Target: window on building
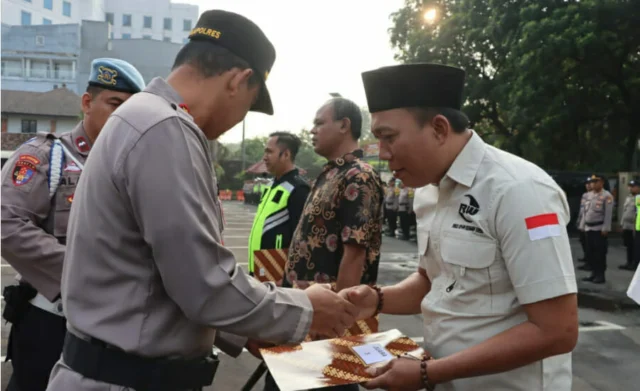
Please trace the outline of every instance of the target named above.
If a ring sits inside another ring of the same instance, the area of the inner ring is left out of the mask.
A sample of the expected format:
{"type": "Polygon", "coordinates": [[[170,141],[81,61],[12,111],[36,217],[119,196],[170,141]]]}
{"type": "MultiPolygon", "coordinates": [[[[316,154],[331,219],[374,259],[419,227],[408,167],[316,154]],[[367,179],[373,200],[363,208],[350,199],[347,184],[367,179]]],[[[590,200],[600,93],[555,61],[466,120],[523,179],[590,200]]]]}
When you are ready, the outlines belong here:
{"type": "Polygon", "coordinates": [[[146,40],[150,40],[153,38],[149,35],[143,35],[142,38],[146,40]]]}
{"type": "Polygon", "coordinates": [[[21,132],[24,133],[37,133],[37,120],[33,120],[23,119],[21,123],[21,132]]]}
{"type": "Polygon", "coordinates": [[[21,24],[24,25],[31,25],[31,13],[25,11],[21,11],[21,24]]]}
{"type": "Polygon", "coordinates": [[[1,68],[2,72],[1,73],[3,77],[23,77],[23,71],[22,60],[18,59],[3,59],[1,63],[1,68]]]}
{"type": "Polygon", "coordinates": [[[172,30],[172,19],[170,18],[164,18],[164,30],[172,30]]]}
{"type": "Polygon", "coordinates": [[[106,13],[105,16],[105,21],[110,24],[113,25],[114,25],[114,14],[112,13],[106,13]]]}
{"type": "Polygon", "coordinates": [[[144,16],[143,23],[143,28],[152,28],[152,17],[150,16],[144,16]]]}
{"type": "Polygon", "coordinates": [[[183,22],[183,30],[186,31],[190,31],[192,28],[192,21],[189,19],[185,19],[183,22]]]}
{"type": "Polygon", "coordinates": [[[164,37],[163,40],[165,42],[171,42],[171,37],[164,37]]]}
{"type": "Polygon", "coordinates": [[[131,39],[131,34],[127,33],[123,33],[122,35],[122,39],[131,39]]]}
{"type": "Polygon", "coordinates": [[[123,17],[122,26],[126,26],[127,27],[131,26],[132,22],[132,19],[131,14],[123,14],[123,17]]]}
{"type": "Polygon", "coordinates": [[[73,80],[75,77],[73,70],[73,64],[70,62],[56,61],[53,63],[54,69],[54,79],[59,80],[73,80]]]}
{"type": "Polygon", "coordinates": [[[43,3],[43,7],[46,9],[52,10],[53,8],[53,0],[44,0],[43,3]]]}
{"type": "Polygon", "coordinates": [[[52,23],[53,22],[49,19],[45,18],[43,18],[43,20],[42,24],[45,25],[51,25],[52,23]]]}
{"type": "Polygon", "coordinates": [[[68,1],[63,1],[63,15],[69,17],[71,17],[71,3],[68,1]]]}
{"type": "Polygon", "coordinates": [[[31,78],[40,78],[45,79],[50,77],[50,65],[49,61],[38,60],[32,59],[30,61],[30,65],[29,74],[31,78]]]}

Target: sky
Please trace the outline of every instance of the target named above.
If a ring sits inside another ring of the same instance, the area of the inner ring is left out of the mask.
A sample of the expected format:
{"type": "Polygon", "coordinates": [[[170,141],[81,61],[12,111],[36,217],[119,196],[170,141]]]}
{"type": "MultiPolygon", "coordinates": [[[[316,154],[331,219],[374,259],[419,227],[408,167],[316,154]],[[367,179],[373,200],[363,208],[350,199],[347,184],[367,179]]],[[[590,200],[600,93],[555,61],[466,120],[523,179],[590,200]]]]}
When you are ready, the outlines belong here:
{"type": "MultiPolygon", "coordinates": [[[[198,5],[200,13],[215,8],[239,13],[254,21],[265,33],[276,48],[276,60],[267,82],[275,110],[274,116],[250,112],[245,119],[245,138],[268,135],[271,131],[284,130],[296,133],[304,128],[310,129],[316,111],[326,101],[331,98],[329,93],[337,92],[361,106],[367,106],[361,76],[363,71],[396,64],[390,44],[388,30],[392,25],[390,14],[402,7],[404,0],[333,0],[313,1],[291,0],[181,0],[180,2],[198,5]]],[[[236,143],[242,141],[242,122],[219,138],[222,143],[236,143]]]]}

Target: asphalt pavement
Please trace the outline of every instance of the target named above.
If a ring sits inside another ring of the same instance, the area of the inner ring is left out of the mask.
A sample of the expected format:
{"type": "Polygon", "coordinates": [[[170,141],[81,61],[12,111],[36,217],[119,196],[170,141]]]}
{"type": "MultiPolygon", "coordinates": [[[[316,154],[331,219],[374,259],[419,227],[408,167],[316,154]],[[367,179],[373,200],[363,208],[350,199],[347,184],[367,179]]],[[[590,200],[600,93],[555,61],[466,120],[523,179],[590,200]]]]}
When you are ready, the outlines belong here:
{"type": "MultiPolygon", "coordinates": [[[[574,378],[572,391],[616,391],[637,390],[640,380],[640,308],[629,308],[607,307],[605,312],[595,305],[590,308],[580,308],[579,315],[581,324],[578,344],[573,353],[573,370],[574,378]]],[[[385,237],[383,242],[378,284],[387,285],[399,282],[416,269],[418,261],[416,244],[385,237]]],[[[223,204],[226,218],[226,226],[224,234],[225,243],[233,252],[239,265],[246,271],[248,257],[247,248],[248,237],[256,207],[230,201],[223,204]]],[[[212,386],[205,390],[239,391],[260,362],[246,352],[236,359],[222,355],[220,368],[212,386]]],[[[583,289],[593,289],[606,296],[606,291],[621,290],[626,279],[630,279],[630,272],[617,271],[617,266],[623,263],[623,248],[613,240],[608,255],[609,268],[608,275],[612,276],[605,286],[587,286],[583,289]]],[[[422,320],[420,315],[406,316],[383,316],[381,318],[381,330],[398,329],[406,335],[422,343],[422,320]]],[[[3,260],[1,267],[2,286],[14,283],[16,271],[3,260]]],[[[10,325],[2,323],[1,344],[2,362],[6,356],[7,342],[10,325]]],[[[11,373],[11,363],[1,363],[1,388],[5,389],[11,373]]],[[[581,254],[577,240],[572,240],[572,247],[575,258],[581,254]]],[[[254,389],[262,391],[262,380],[254,389]]],[[[584,272],[578,272],[578,277],[585,276],[584,272]]]]}

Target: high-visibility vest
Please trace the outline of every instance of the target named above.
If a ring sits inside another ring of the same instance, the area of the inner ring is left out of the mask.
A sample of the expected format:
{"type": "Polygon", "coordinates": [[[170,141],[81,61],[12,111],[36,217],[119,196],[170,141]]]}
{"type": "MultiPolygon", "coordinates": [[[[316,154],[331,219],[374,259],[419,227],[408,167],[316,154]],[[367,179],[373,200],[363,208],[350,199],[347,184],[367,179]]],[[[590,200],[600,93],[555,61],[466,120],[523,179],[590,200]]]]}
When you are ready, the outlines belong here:
{"type": "Polygon", "coordinates": [[[640,195],[636,195],[635,198],[636,212],[636,222],[635,229],[636,231],[640,231],[640,195]]]}
{"type": "MultiPolygon", "coordinates": [[[[295,187],[294,185],[287,181],[285,181],[275,186],[265,187],[262,198],[257,210],[252,227],[249,239],[248,270],[250,273],[254,273],[254,251],[262,249],[262,239],[265,234],[278,227],[289,222],[290,217],[287,207],[289,198],[295,187]]],[[[277,249],[282,248],[282,235],[276,235],[275,247],[269,247],[277,249]]]]}

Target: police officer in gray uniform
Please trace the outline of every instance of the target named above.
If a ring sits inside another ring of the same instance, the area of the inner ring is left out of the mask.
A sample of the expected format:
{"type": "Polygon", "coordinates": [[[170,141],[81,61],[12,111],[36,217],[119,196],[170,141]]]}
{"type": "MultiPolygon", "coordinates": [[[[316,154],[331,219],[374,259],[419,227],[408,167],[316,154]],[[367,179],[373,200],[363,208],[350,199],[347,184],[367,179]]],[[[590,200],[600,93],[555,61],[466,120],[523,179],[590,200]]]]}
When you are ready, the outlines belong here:
{"type": "Polygon", "coordinates": [[[278,344],[301,342],[310,330],[325,335],[340,335],[352,325],[358,312],[354,305],[322,285],[303,290],[277,288],[274,284],[261,284],[240,269],[231,251],[222,245],[223,220],[207,140],[215,139],[241,121],[249,110],[272,114],[273,109],[265,83],[275,59],[275,50],[258,26],[238,14],[218,10],[204,12],[190,35],[190,41],[180,50],[168,79],[154,78],[146,88],[114,112],[94,145],[77,190],[69,224],[62,293],[68,329],[62,357],[53,369],[48,391],[133,389],[170,391],[199,389],[212,383],[218,362],[211,352],[219,330],[278,344]]]}
{"type": "Polygon", "coordinates": [[[4,294],[6,303],[4,315],[6,320],[12,323],[7,356],[12,362],[13,370],[8,390],[45,390],[51,369],[60,356],[66,331],[66,324],[60,298],[60,285],[66,238],[67,223],[76,187],[91,148],[108,117],[120,104],[145,87],[143,78],[133,66],[119,59],[101,58],[93,61],[87,89],[80,100],[84,118],[72,131],[58,135],[51,133],[39,134],[18,148],[2,171],[2,255],[21,276],[19,284],[5,287],[4,294]]]}
{"type": "Polygon", "coordinates": [[[397,179],[393,178],[389,181],[388,186],[385,191],[385,196],[384,205],[388,231],[387,232],[388,236],[394,237],[397,226],[398,204],[398,193],[396,187],[396,180],[397,179]]]}
{"type": "Polygon", "coordinates": [[[634,233],[636,225],[636,221],[637,211],[635,198],[640,192],[640,182],[634,180],[628,181],[629,193],[625,200],[621,215],[620,223],[623,230],[623,242],[626,249],[626,264],[619,266],[619,269],[634,271],[636,270],[637,255],[634,256],[634,233]]]}
{"type": "Polygon", "coordinates": [[[605,284],[606,259],[608,244],[608,233],[610,232],[613,212],[613,195],[603,188],[605,177],[593,174],[591,178],[592,190],[593,193],[585,206],[584,213],[584,224],[587,241],[587,248],[588,258],[592,271],[591,275],[581,280],[599,284],[605,284]]]}

